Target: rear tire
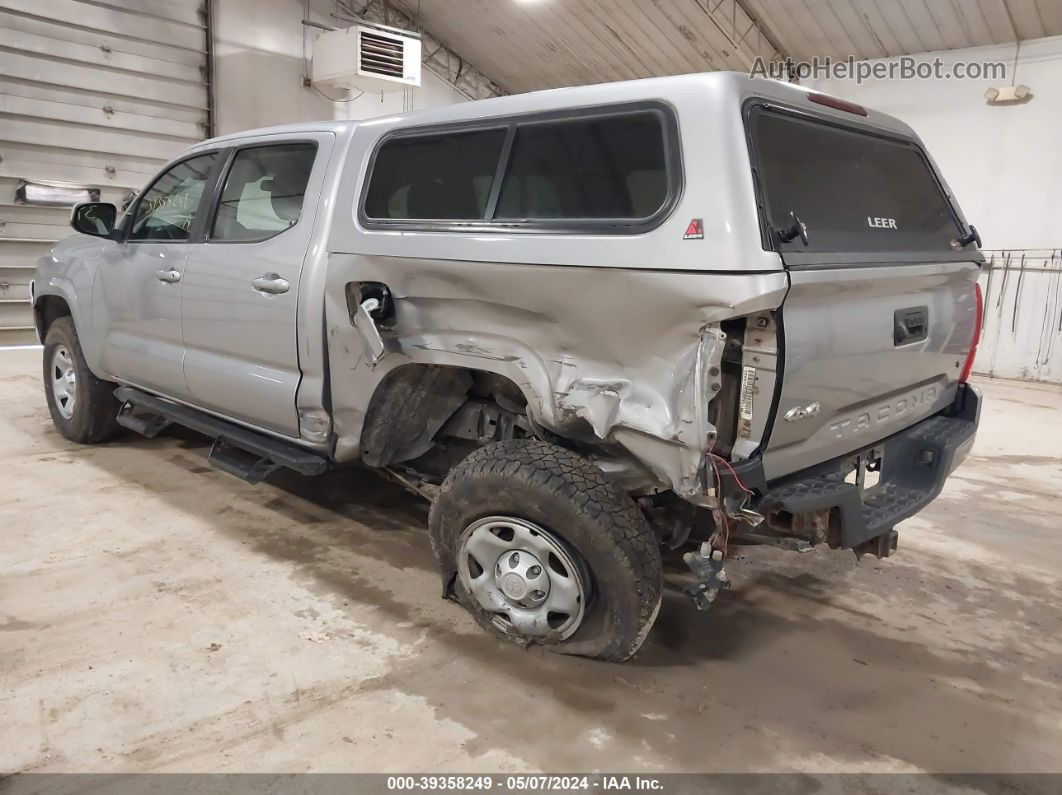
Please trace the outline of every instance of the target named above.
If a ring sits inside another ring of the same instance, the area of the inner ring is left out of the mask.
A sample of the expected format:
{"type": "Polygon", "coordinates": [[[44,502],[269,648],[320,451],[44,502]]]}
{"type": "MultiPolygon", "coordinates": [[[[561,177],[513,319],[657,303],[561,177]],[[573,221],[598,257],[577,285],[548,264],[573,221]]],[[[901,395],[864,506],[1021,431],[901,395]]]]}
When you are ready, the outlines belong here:
{"type": "Polygon", "coordinates": [[[513,440],[489,444],[475,451],[449,473],[432,505],[429,522],[432,544],[447,589],[488,631],[522,645],[541,644],[552,651],[615,661],[625,661],[637,652],[656,618],[660,606],[662,569],[657,538],[630,497],[589,461],[568,450],[539,440],[513,440]],[[533,619],[533,610],[547,610],[545,593],[562,595],[565,591],[580,593],[561,613],[533,619]],[[482,535],[484,524],[501,526],[496,547],[488,536],[486,553],[470,544],[476,533],[482,535]],[[540,587],[539,562],[552,582],[540,587]],[[513,551],[524,558],[511,563],[513,551]],[[516,625],[536,631],[523,633],[516,625]]]}
{"type": "Polygon", "coordinates": [[[120,404],[114,395],[115,384],[97,378],[88,367],[71,317],[65,316],[55,320],[49,328],[45,340],[43,362],[44,387],[49,410],[56,429],[68,440],[82,444],[102,443],[118,429],[116,418],[120,404]]]}

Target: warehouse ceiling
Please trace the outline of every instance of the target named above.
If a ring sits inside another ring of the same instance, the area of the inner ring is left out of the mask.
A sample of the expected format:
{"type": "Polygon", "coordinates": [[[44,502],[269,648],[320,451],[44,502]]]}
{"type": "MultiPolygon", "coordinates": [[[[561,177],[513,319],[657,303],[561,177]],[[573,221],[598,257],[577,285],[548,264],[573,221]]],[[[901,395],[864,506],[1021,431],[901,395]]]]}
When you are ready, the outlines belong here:
{"type": "Polygon", "coordinates": [[[767,60],[788,56],[799,61],[816,56],[872,58],[975,46],[1062,34],[1062,3],[1057,0],[393,0],[392,4],[414,17],[419,23],[509,92],[717,69],[747,70],[758,55],[767,60]]]}
{"type": "Polygon", "coordinates": [[[748,4],[776,34],[783,48],[795,59],[806,60],[815,54],[866,59],[1004,43],[1062,34],[1062,4],[1057,0],[795,0],[748,0],[748,4]]]}

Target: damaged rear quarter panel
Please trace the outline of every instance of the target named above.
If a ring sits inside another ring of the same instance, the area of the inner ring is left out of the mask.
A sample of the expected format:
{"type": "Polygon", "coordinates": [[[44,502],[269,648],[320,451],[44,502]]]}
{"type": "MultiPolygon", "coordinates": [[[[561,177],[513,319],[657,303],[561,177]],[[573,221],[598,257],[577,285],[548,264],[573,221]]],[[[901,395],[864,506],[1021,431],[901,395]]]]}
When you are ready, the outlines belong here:
{"type": "Polygon", "coordinates": [[[559,434],[584,433],[588,425],[597,439],[622,445],[663,483],[689,499],[700,491],[697,476],[711,429],[705,416],[723,344],[719,321],[779,306],[787,285],[782,272],[737,274],[481,262],[340,254],[330,255],[326,293],[326,319],[338,461],[356,459],[366,409],[379,382],[396,367],[416,363],[462,367],[493,372],[510,379],[524,392],[532,419],[559,434]],[[374,364],[347,313],[345,285],[362,281],[386,282],[395,299],[395,323],[384,334],[389,351],[374,364]]]}

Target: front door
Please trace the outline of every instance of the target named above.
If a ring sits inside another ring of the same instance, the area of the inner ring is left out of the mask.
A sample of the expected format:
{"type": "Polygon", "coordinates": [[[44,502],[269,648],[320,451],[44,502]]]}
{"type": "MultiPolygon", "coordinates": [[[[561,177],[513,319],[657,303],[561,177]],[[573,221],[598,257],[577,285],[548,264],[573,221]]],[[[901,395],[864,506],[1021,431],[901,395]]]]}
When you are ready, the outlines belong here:
{"type": "Polygon", "coordinates": [[[165,170],[137,200],[125,225],[123,238],[105,250],[93,304],[93,323],[104,331],[102,367],[109,376],[179,400],[187,397],[188,392],[183,373],[184,346],[181,325],[181,293],[191,239],[197,230],[200,202],[220,155],[217,151],[187,158],[165,170]]]}
{"type": "Polygon", "coordinates": [[[232,150],[222,176],[218,199],[209,218],[204,242],[192,245],[183,280],[182,309],[184,342],[187,348],[184,370],[193,404],[253,425],[293,437],[299,436],[296,396],[300,380],[297,322],[299,283],[315,217],[316,201],[332,142],[331,134],[310,134],[295,140],[272,136],[251,140],[232,150]]]}

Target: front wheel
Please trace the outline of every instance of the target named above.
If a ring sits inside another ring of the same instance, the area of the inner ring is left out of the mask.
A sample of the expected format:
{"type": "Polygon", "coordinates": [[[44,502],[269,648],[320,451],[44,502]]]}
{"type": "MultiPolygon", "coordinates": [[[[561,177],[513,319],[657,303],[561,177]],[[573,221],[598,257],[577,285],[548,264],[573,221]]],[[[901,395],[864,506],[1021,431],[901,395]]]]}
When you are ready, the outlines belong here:
{"type": "Polygon", "coordinates": [[[551,650],[615,661],[626,660],[638,650],[655,620],[661,601],[661,562],[656,537],[631,498],[589,461],[563,448],[538,440],[514,440],[485,445],[450,471],[431,509],[429,522],[433,548],[447,587],[486,629],[520,645],[541,644],[551,650]]]}
{"type": "Polygon", "coordinates": [[[57,430],[67,439],[82,444],[89,444],[104,441],[119,428],[116,420],[119,404],[113,393],[115,385],[97,378],[87,366],[72,319],[68,315],[55,320],[48,330],[45,340],[43,362],[43,374],[46,399],[53,422],[57,430]]]}

